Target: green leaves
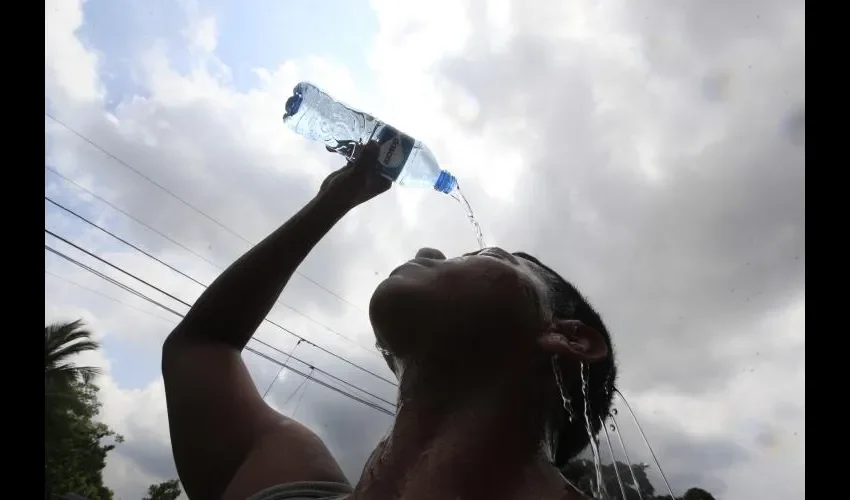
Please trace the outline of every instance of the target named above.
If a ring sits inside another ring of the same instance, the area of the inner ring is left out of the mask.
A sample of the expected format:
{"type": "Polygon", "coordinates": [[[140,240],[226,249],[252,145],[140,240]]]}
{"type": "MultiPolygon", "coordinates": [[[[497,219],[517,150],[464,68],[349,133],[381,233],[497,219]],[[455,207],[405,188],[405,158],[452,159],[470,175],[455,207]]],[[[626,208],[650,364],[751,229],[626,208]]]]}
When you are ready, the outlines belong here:
{"type": "Polygon", "coordinates": [[[162,483],[149,486],[147,496],[142,499],[144,500],[176,500],[182,492],[179,479],[173,479],[162,483]]]}
{"type": "Polygon", "coordinates": [[[99,372],[97,368],[76,366],[69,358],[79,353],[99,349],[99,344],[91,339],[91,333],[84,329],[81,321],[45,326],[45,491],[51,494],[77,493],[91,500],[112,500],[113,492],[103,484],[102,472],[106,464],[106,455],[124,439],[103,423],[95,421],[101,406],[97,396],[99,389],[92,381],[99,372]]]}
{"type": "Polygon", "coordinates": [[[99,368],[82,366],[77,366],[68,359],[83,352],[99,350],[100,344],[91,338],[91,333],[85,329],[82,320],[67,323],[54,324],[45,326],[45,392],[53,397],[70,391],[70,385],[74,382],[79,382],[85,384],[91,383],[100,372],[99,368]]]}

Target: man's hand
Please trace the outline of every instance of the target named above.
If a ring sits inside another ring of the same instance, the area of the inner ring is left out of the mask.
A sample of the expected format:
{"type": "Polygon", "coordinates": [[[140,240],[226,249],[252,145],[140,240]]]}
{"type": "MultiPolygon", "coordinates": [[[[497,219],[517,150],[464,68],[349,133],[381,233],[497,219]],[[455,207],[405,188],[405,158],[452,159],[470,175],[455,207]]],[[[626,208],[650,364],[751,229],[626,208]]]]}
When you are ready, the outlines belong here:
{"type": "Polygon", "coordinates": [[[321,196],[331,197],[342,203],[349,209],[353,208],[388,190],[392,184],[390,180],[379,174],[377,165],[378,147],[376,143],[370,142],[364,148],[356,159],[328,176],[321,185],[319,192],[321,196]]]}

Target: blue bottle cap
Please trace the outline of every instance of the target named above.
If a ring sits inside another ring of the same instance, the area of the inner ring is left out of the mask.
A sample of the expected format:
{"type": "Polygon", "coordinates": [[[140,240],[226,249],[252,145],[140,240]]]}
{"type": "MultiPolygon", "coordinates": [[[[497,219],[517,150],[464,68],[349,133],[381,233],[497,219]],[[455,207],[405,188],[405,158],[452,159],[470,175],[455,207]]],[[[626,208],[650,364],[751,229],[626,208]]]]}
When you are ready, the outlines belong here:
{"type": "Polygon", "coordinates": [[[442,170],[434,184],[434,189],[440,192],[447,194],[454,190],[457,185],[457,181],[455,177],[447,171],[442,170]]]}
{"type": "Polygon", "coordinates": [[[298,111],[303,100],[303,95],[299,94],[294,94],[288,98],[285,104],[285,109],[284,120],[290,117],[295,115],[298,111]]]}

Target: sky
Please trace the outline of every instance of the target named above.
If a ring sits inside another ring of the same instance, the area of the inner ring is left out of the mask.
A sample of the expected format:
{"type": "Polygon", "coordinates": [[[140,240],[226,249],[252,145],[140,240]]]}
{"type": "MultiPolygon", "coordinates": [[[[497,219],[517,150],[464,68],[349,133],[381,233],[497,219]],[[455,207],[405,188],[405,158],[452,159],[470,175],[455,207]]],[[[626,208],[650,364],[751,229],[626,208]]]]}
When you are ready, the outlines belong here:
{"type": "MultiPolygon", "coordinates": [[[[47,233],[44,243],[181,313],[198,297],[205,283],[305,204],[342,160],[287,130],[280,121],[285,101],[296,83],[305,79],[419,138],[456,175],[480,222],[488,244],[533,254],[574,283],[600,312],[611,331],[620,366],[619,383],[675,492],[697,485],[724,499],[803,499],[805,488],[805,9],[803,0],[627,1],[326,0],[228,2],[223,0],[47,0],[45,14],[45,195],[141,249],[143,254],[45,200],[45,229],[158,287],[158,292],[47,233]]],[[[264,323],[253,348],[291,366],[314,376],[369,401],[395,399],[390,372],[376,353],[366,311],[371,292],[389,271],[427,245],[453,256],[476,248],[475,235],[458,203],[435,192],[398,187],[350,213],[309,255],[268,318],[288,330],[264,323]],[[295,338],[293,333],[372,372],[366,372],[295,338]]],[[[178,317],[45,250],[45,323],[83,318],[104,347],[79,361],[101,367],[102,420],[126,438],[108,457],[104,480],[120,500],[141,499],[148,485],[175,477],[159,363],[160,345],[178,317]]],[[[285,369],[248,351],[244,358],[256,383],[272,406],[304,423],[323,438],[349,477],[356,480],[367,456],[392,423],[391,417],[285,369]]],[[[618,424],[632,462],[653,460],[620,400],[618,424]]],[[[653,462],[655,486],[664,486],[653,462]]]]}

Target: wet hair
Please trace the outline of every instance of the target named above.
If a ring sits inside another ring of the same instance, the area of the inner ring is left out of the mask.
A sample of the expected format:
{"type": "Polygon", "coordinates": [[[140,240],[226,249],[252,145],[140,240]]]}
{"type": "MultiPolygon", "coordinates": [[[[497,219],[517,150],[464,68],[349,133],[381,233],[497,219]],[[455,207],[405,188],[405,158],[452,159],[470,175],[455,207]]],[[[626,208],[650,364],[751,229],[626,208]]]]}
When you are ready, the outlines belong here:
{"type": "MultiPolygon", "coordinates": [[[[601,333],[608,348],[608,357],[585,365],[584,377],[587,382],[587,404],[590,434],[587,429],[587,423],[584,417],[585,407],[585,398],[581,380],[574,382],[571,387],[565,388],[573,410],[574,417],[571,421],[562,407],[559,394],[555,406],[556,410],[550,418],[552,422],[557,424],[554,435],[558,443],[553,443],[554,464],[560,467],[580,453],[590,442],[590,435],[596,436],[601,428],[602,422],[609,415],[616,378],[616,367],[613,347],[609,333],[600,316],[574,286],[565,280],[557,273],[534,257],[522,252],[512,254],[532,263],[540,269],[542,277],[549,288],[550,305],[556,319],[573,319],[578,320],[601,333]]],[[[563,360],[558,368],[563,370],[566,366],[563,360]]]]}

